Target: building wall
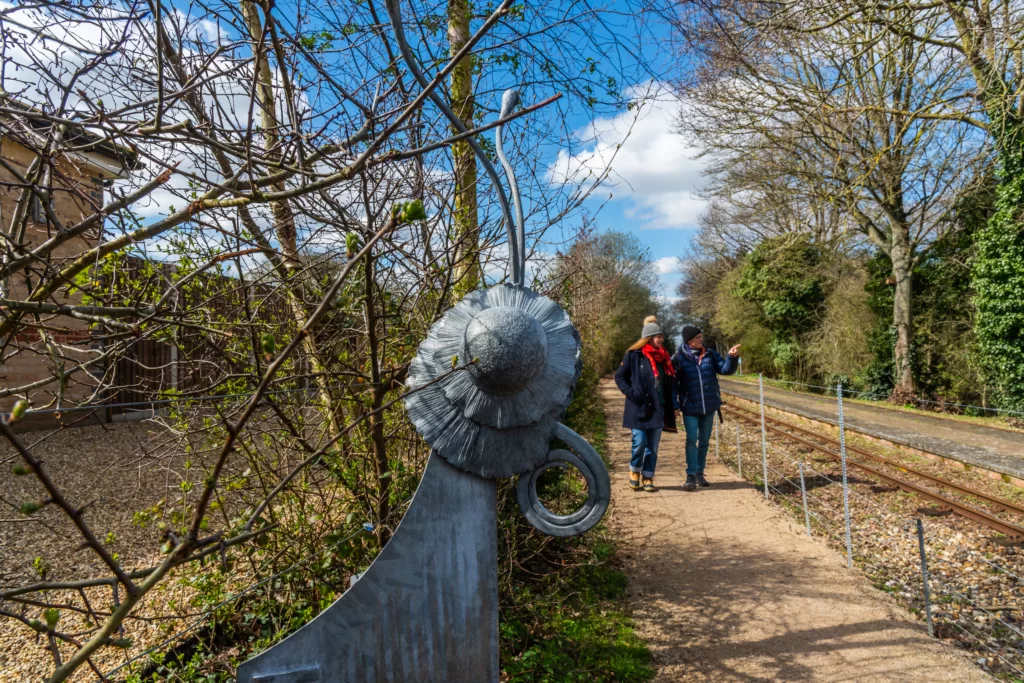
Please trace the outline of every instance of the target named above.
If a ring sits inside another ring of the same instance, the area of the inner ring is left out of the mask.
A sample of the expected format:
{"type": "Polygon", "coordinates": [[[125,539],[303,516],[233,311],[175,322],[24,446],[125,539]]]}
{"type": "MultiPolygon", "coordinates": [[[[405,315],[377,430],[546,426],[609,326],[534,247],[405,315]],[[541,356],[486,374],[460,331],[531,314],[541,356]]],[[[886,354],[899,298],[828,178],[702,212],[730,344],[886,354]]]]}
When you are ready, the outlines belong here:
{"type": "MultiPolygon", "coordinates": [[[[102,206],[104,197],[102,182],[114,176],[82,163],[65,159],[57,166],[51,194],[54,213],[67,226],[75,224],[95,211],[93,205],[102,206]]],[[[5,361],[0,365],[0,389],[12,389],[55,377],[55,364],[37,329],[25,328],[4,350],[5,361]]],[[[66,368],[97,356],[97,352],[90,349],[89,323],[65,316],[40,316],[39,322],[47,326],[51,339],[58,344],[66,368]]],[[[0,223],[5,234],[9,234],[16,204],[22,188],[9,186],[17,180],[6,168],[0,167],[0,223]]],[[[0,410],[8,410],[13,403],[27,394],[34,408],[54,407],[59,384],[55,381],[16,396],[0,397],[0,410]]],[[[59,269],[84,250],[96,244],[100,233],[99,229],[70,241],[51,253],[50,262],[59,269]]],[[[34,156],[27,148],[11,139],[0,137],[0,157],[24,174],[34,156]]],[[[32,266],[7,283],[8,298],[21,300],[27,298],[42,269],[41,264],[32,266]]],[[[88,373],[80,370],[69,380],[63,398],[72,402],[90,395],[96,383],[88,373]]],[[[37,246],[52,235],[55,229],[47,224],[29,220],[25,237],[26,247],[37,246]]],[[[63,288],[52,296],[51,303],[80,303],[80,294],[69,295],[63,288]]],[[[30,315],[25,320],[34,320],[30,315]]]]}

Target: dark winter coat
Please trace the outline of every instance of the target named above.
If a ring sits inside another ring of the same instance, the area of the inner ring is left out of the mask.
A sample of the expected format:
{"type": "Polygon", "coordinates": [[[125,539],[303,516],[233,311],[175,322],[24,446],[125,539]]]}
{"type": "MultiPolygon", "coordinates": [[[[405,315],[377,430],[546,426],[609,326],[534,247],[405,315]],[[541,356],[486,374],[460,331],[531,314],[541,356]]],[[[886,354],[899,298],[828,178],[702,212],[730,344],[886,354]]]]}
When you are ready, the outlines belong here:
{"type": "Polygon", "coordinates": [[[723,359],[714,349],[706,349],[702,360],[698,361],[698,357],[687,345],[682,345],[672,360],[676,374],[676,385],[677,389],[676,404],[682,411],[684,415],[703,415],[715,413],[722,404],[720,389],[717,375],[732,375],[737,369],[737,359],[729,356],[723,359]]]}
{"type": "Polygon", "coordinates": [[[654,429],[659,428],[669,431],[676,431],[674,398],[676,391],[675,380],[666,369],[659,369],[659,378],[662,383],[662,392],[657,391],[657,383],[649,359],[639,350],[631,350],[626,353],[615,375],[615,381],[619,389],[626,397],[623,420],[623,427],[631,429],[654,429]]]}

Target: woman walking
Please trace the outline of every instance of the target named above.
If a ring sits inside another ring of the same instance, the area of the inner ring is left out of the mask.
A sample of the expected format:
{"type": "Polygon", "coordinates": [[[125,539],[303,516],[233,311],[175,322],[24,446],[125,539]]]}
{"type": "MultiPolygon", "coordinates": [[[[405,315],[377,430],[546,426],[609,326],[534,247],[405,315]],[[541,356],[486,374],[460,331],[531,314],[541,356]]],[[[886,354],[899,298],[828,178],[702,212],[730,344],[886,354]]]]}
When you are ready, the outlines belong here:
{"type": "Polygon", "coordinates": [[[640,339],[628,349],[615,375],[616,384],[626,398],[622,426],[632,430],[632,447],[629,485],[634,490],[656,491],[654,484],[658,448],[663,430],[676,431],[674,408],[675,384],[675,370],[668,352],[664,346],[664,334],[655,317],[650,315],[644,321],[640,339]]]}
{"type": "Polygon", "coordinates": [[[723,359],[715,350],[704,348],[702,331],[696,326],[683,326],[683,342],[673,359],[673,365],[678,379],[676,404],[683,415],[686,437],[687,479],[682,489],[693,492],[698,486],[709,487],[709,483],[704,475],[707,453],[715,415],[722,405],[718,375],[729,375],[735,373],[740,344],[731,348],[727,358],[723,359]]]}

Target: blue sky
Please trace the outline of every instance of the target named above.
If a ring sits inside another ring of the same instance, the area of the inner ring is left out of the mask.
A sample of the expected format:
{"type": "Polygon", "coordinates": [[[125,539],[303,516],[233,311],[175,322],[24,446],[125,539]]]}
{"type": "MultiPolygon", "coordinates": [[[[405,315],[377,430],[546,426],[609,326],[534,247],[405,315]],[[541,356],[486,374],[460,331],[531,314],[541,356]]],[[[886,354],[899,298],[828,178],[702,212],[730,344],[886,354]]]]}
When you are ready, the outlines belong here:
{"type": "Polygon", "coordinates": [[[556,178],[560,169],[593,168],[596,173],[610,164],[612,173],[607,182],[588,200],[587,208],[597,213],[597,224],[602,228],[632,233],[648,247],[659,268],[662,296],[673,297],[679,278],[677,257],[683,254],[689,241],[696,233],[698,216],[705,204],[695,195],[704,181],[702,174],[704,164],[697,158],[698,150],[688,146],[686,140],[675,132],[675,121],[680,109],[680,101],[669,95],[662,95],[644,106],[640,112],[625,112],[613,118],[602,117],[582,122],[579,128],[579,138],[596,140],[571,157],[563,150],[553,163],[556,178]]]}
{"type": "MultiPolygon", "coordinates": [[[[619,87],[628,100],[636,101],[657,92],[638,110],[595,116],[594,110],[572,105],[561,110],[569,127],[576,131],[572,152],[541,146],[551,156],[546,162],[555,179],[561,173],[584,172],[602,173],[610,165],[612,170],[608,179],[584,204],[601,229],[632,233],[649,248],[659,270],[661,282],[658,295],[673,298],[678,280],[677,261],[696,232],[696,220],[704,204],[694,194],[703,183],[702,164],[696,153],[674,129],[681,103],[660,82],[620,83],[619,87]]],[[[607,37],[581,41],[581,56],[607,62],[608,68],[624,77],[651,77],[652,69],[663,73],[680,69],[680,61],[668,54],[666,27],[653,17],[633,42],[626,40],[635,28],[628,19],[601,24],[633,49],[610,56],[597,53],[609,44],[607,37]]],[[[142,213],[162,214],[170,197],[155,196],[150,206],[137,207],[142,213]]],[[[623,10],[618,16],[628,17],[629,0],[611,0],[606,10],[623,10]]],[[[200,27],[207,28],[213,40],[219,35],[216,25],[201,16],[200,27]]],[[[5,0],[0,0],[0,7],[11,7],[5,0]]]]}

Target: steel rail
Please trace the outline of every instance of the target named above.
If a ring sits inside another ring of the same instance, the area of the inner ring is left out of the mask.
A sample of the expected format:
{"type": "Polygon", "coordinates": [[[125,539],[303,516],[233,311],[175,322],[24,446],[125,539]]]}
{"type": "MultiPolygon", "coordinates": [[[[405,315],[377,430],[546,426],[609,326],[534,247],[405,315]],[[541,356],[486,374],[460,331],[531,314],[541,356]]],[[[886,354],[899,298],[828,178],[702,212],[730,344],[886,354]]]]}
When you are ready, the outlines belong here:
{"type": "MultiPolygon", "coordinates": [[[[947,506],[960,515],[978,522],[998,532],[1011,537],[1024,537],[1024,527],[1002,520],[984,511],[946,497],[932,490],[886,473],[859,461],[847,458],[848,464],[858,468],[882,480],[939,505],[947,506]]],[[[807,447],[825,454],[837,460],[841,457],[839,453],[775,426],[766,424],[767,430],[797,442],[807,447]]],[[[742,411],[729,406],[722,406],[725,411],[750,423],[759,424],[759,419],[754,419],[742,411]]],[[[766,422],[770,420],[776,422],[771,418],[766,418],[766,422]]]]}
{"type": "MultiPolygon", "coordinates": [[[[1007,511],[1024,515],[1024,507],[1003,499],[995,497],[983,492],[942,478],[900,463],[847,443],[846,447],[849,451],[925,479],[937,484],[986,501],[1002,508],[1007,511]]],[[[838,445],[838,440],[831,437],[777,418],[766,417],[766,419],[790,429],[833,445],[838,445]]],[[[755,413],[739,406],[730,406],[731,409],[745,412],[754,415],[755,413]]]]}

